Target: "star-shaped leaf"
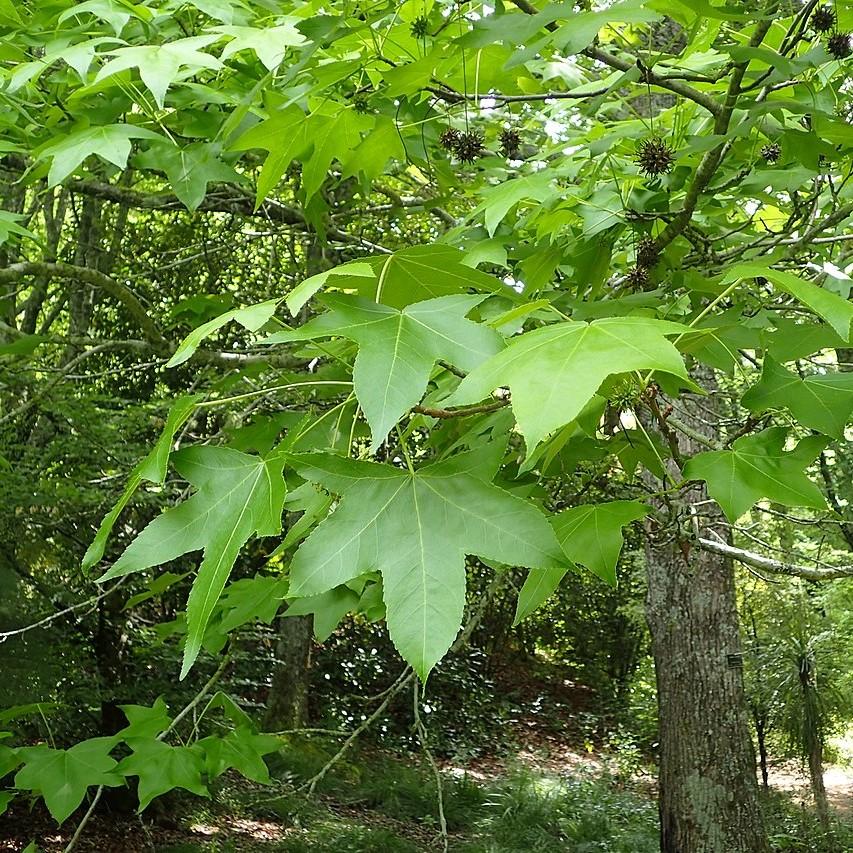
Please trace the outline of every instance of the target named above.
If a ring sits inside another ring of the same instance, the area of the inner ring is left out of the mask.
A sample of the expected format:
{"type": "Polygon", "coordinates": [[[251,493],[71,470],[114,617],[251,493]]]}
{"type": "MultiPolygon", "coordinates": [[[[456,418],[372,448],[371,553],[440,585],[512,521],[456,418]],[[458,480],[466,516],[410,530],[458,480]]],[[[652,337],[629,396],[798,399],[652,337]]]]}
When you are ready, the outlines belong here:
{"type": "Polygon", "coordinates": [[[483,300],[484,296],[459,294],[418,302],[400,310],[356,297],[328,294],[323,299],[329,310],[298,329],[274,334],[263,343],[271,343],[339,336],[355,341],[360,346],[353,370],[354,390],[372,431],[371,448],[374,452],[404,413],[419,402],[425,392],[434,363],[441,358],[464,370],[471,370],[502,349],[504,340],[495,330],[466,319],[465,315],[483,300]]]}
{"type": "Polygon", "coordinates": [[[147,129],[128,124],[112,124],[86,128],[72,132],[40,151],[40,158],[52,158],[48,179],[49,186],[53,186],[60,183],[67,177],[91,155],[96,155],[121,169],[125,168],[131,149],[131,140],[135,138],[160,139],[157,134],[147,129]]]}
{"type": "Polygon", "coordinates": [[[288,294],[285,301],[292,314],[296,314],[312,295],[325,286],[334,286],[351,290],[372,301],[400,309],[414,303],[446,295],[464,293],[472,290],[484,293],[497,293],[515,301],[522,301],[520,295],[499,280],[477,269],[463,264],[464,254],[451,246],[436,244],[411,246],[391,254],[348,263],[313,276],[301,283],[288,294]]]}
{"type": "Polygon", "coordinates": [[[263,760],[263,755],[276,751],[281,745],[279,739],[269,734],[258,734],[245,727],[240,727],[223,737],[209,736],[199,741],[198,746],[204,749],[206,769],[209,777],[214,778],[229,769],[235,769],[247,778],[260,783],[270,783],[269,770],[263,760]]]}
{"type": "Polygon", "coordinates": [[[183,503],[161,514],[142,530],[112,567],[100,580],[103,581],[167,562],[191,551],[204,549],[204,557],[187,602],[187,634],[181,677],[185,676],[198,654],[206,626],[221,594],[240,549],[253,534],[264,536],[280,532],[285,486],[282,475],[283,457],[279,455],[265,459],[222,447],[196,446],[174,455],[175,467],[184,478],[196,487],[196,493],[183,503]]]}
{"type": "Polygon", "coordinates": [[[176,788],[182,788],[200,796],[208,796],[208,791],[201,776],[205,769],[204,752],[198,745],[192,747],[172,746],[156,739],[135,739],[129,742],[133,752],[120,763],[117,771],[125,776],[138,776],[139,812],[143,811],[154,798],[176,788]]]}
{"type": "Polygon", "coordinates": [[[780,504],[825,509],[826,503],[820,490],[804,471],[827,445],[827,439],[821,436],[809,436],[801,440],[793,451],[785,452],[784,448],[787,432],[785,428],[775,427],[753,435],[745,436],[735,441],[730,450],[712,451],[699,454],[688,461],[684,469],[686,479],[705,480],[710,494],[720,505],[732,524],[761,498],[767,498],[780,504]]]}
{"type": "Polygon", "coordinates": [[[151,168],[165,172],[167,178],[178,199],[191,211],[196,210],[206,196],[208,183],[219,181],[240,181],[240,175],[230,166],[220,159],[218,147],[209,143],[198,142],[182,147],[163,141],[152,145],[149,149],[134,159],[133,164],[142,168],[151,168]]]}
{"type": "Polygon", "coordinates": [[[786,407],[802,425],[839,439],[843,437],[845,427],[853,410],[853,373],[828,373],[814,374],[801,378],[788,370],[768,354],[765,358],[760,382],[751,388],[742,398],[743,405],[751,411],[757,413],[780,407],[786,407]]]}
{"type": "Polygon", "coordinates": [[[252,50],[268,70],[272,71],[281,64],[288,48],[305,44],[305,36],[294,27],[301,19],[294,17],[279,18],[279,25],[270,27],[228,26],[218,27],[214,30],[230,38],[221,55],[223,60],[243,50],[252,50]]]}
{"type": "Polygon", "coordinates": [[[45,745],[18,749],[18,758],[24,759],[24,765],[15,776],[14,787],[40,792],[49,811],[58,823],[63,823],[81,803],[89,787],[98,785],[117,786],[123,783],[122,777],[115,772],[118,764],[109,754],[115,745],[117,739],[104,737],[85,740],[68,749],[53,749],[45,745]]]}
{"type": "Polygon", "coordinates": [[[472,403],[483,399],[502,386],[509,386],[512,394],[512,406],[520,429],[530,450],[556,429],[574,420],[609,375],[640,370],[656,370],[675,375],[690,385],[681,355],[665,336],[684,332],[684,327],[674,323],[642,317],[616,317],[602,319],[587,323],[568,321],[546,326],[524,334],[514,339],[507,348],[469,374],[446,402],[451,405],[472,403]]]}
{"type": "Polygon", "coordinates": [[[155,737],[167,729],[171,721],[166,703],[162,697],[158,697],[152,706],[131,705],[131,704],[119,706],[128,720],[128,726],[118,732],[118,736],[124,739],[147,737],[155,737]]]}
{"type": "Polygon", "coordinates": [[[553,519],[552,524],[563,549],[572,560],[585,566],[610,584],[616,584],[616,566],[623,542],[622,527],[649,514],[649,507],[637,501],[611,501],[605,503],[579,506],[568,509],[560,513],[553,519]]]}
{"type": "Polygon", "coordinates": [[[422,468],[413,473],[385,465],[350,460],[318,453],[290,457],[298,474],[342,496],[342,502],[329,518],[322,522],[296,552],[291,567],[291,595],[300,596],[318,595],[370,570],[382,572],[389,633],[399,651],[423,679],[451,645],[459,629],[465,601],[465,555],[475,555],[507,564],[541,568],[568,564],[544,515],[532,504],[489,483],[499,464],[494,445],[483,450],[469,451],[422,468]]]}
{"type": "Polygon", "coordinates": [[[221,60],[201,50],[219,39],[218,35],[204,35],[181,39],[161,45],[146,45],[117,48],[110,51],[113,56],[101,69],[96,77],[97,82],[130,68],[138,68],[141,79],[153,96],[158,107],[163,108],[167,89],[184,73],[191,74],[205,68],[215,70],[222,68],[221,60]]]}

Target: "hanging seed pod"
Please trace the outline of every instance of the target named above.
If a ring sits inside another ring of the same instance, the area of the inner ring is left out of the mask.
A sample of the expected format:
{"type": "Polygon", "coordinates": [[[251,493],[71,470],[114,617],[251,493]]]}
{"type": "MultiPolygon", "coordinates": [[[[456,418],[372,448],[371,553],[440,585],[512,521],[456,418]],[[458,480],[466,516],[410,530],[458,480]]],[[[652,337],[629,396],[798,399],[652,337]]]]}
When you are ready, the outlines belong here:
{"type": "Polygon", "coordinates": [[[519,149],[520,143],[520,135],[515,130],[509,129],[503,129],[499,136],[501,147],[501,151],[508,159],[515,159],[519,149]]]}
{"type": "Polygon", "coordinates": [[[780,144],[773,142],[775,143],[770,143],[762,147],[760,154],[768,164],[773,164],[777,163],[781,156],[782,151],[780,144]]]}
{"type": "Polygon", "coordinates": [[[628,283],[636,290],[642,290],[649,282],[649,272],[647,268],[639,265],[632,268],[628,273],[626,278],[628,283]]]}
{"type": "Polygon", "coordinates": [[[420,16],[411,23],[410,32],[413,37],[417,39],[425,38],[429,33],[429,22],[426,16],[420,16]]]}
{"type": "Polygon", "coordinates": [[[642,173],[648,177],[652,177],[668,173],[672,170],[675,158],[673,150],[662,140],[658,138],[651,138],[642,141],[637,150],[636,162],[642,173]]]}
{"type": "Polygon", "coordinates": [[[835,27],[836,23],[836,16],[833,10],[828,6],[820,6],[813,13],[810,21],[812,29],[816,32],[821,33],[832,31],[835,27]]]}
{"type": "Polygon", "coordinates": [[[830,54],[836,59],[841,60],[848,58],[853,52],[853,46],[851,46],[851,36],[847,33],[835,33],[827,41],[827,48],[830,54]]]}
{"type": "Polygon", "coordinates": [[[468,131],[460,134],[454,147],[454,152],[460,161],[466,163],[472,163],[482,154],[484,139],[483,135],[475,131],[468,131]]]}
{"type": "Polygon", "coordinates": [[[645,235],[637,244],[636,253],[636,262],[637,266],[648,270],[656,265],[660,257],[660,251],[655,240],[645,235]]]}
{"type": "Polygon", "coordinates": [[[363,94],[357,94],[353,99],[353,106],[356,112],[360,114],[365,114],[371,111],[368,100],[363,94]]]}
{"type": "Polygon", "coordinates": [[[448,127],[441,134],[439,138],[439,143],[445,150],[454,151],[461,135],[460,131],[454,128],[448,127]]]}

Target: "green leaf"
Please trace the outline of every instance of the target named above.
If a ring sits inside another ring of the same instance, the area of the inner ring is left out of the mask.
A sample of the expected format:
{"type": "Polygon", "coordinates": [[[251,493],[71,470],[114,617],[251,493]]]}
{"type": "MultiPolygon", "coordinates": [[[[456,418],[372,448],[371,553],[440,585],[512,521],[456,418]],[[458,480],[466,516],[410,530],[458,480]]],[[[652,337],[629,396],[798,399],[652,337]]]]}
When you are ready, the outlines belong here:
{"type": "Polygon", "coordinates": [[[299,598],[289,602],[288,607],[283,615],[287,617],[305,615],[314,615],[314,633],[318,642],[322,643],[329,637],[346,614],[356,609],[359,602],[360,596],[346,585],[342,585],[317,595],[299,598]]]}
{"type": "MultiPolygon", "coordinates": [[[[4,744],[0,744],[0,778],[4,777],[21,764],[22,759],[18,754],[18,750],[14,748],[9,747],[4,744]]],[[[11,734],[7,732],[1,732],[0,737],[6,738],[11,734]]]]}
{"type": "Polygon", "coordinates": [[[282,475],[283,459],[280,455],[264,459],[222,447],[196,446],[175,454],[175,466],[181,475],[197,488],[195,494],[183,503],[161,514],[142,530],[108,572],[100,578],[100,582],[164,563],[191,551],[204,549],[204,558],[192,587],[187,604],[187,633],[181,676],[185,676],[199,653],[205,629],[241,548],[254,533],[264,536],[280,533],[285,487],[282,475]]]}
{"type": "Polygon", "coordinates": [[[584,505],[571,508],[559,513],[552,521],[557,537],[567,555],[575,562],[583,565],[612,585],[616,585],[616,566],[623,542],[622,528],[634,521],[644,517],[649,513],[649,507],[637,501],[623,501],[619,500],[592,505],[584,505]]]}
{"type": "Polygon", "coordinates": [[[820,373],[801,378],[788,370],[768,354],[764,360],[760,382],[751,388],[742,398],[743,405],[756,414],[772,409],[786,407],[800,424],[838,439],[844,438],[844,429],[853,411],[853,373],[820,373]]]}
{"type": "Polygon", "coordinates": [[[281,745],[279,739],[271,735],[254,733],[251,729],[241,727],[223,737],[210,736],[198,741],[198,746],[205,751],[205,764],[209,778],[215,778],[229,769],[235,769],[248,779],[267,785],[270,781],[269,771],[263,760],[263,755],[276,751],[281,745]]]}
{"type": "Polygon", "coordinates": [[[661,15],[645,8],[645,0],[624,0],[609,5],[600,11],[584,12],[572,15],[570,21],[562,25],[557,29],[552,38],[554,45],[564,54],[576,54],[586,48],[595,38],[600,29],[612,23],[640,23],[657,20],[661,15]]]}
{"type": "Polygon", "coordinates": [[[149,583],[144,591],[137,594],[128,599],[122,609],[124,611],[130,610],[139,604],[150,599],[161,595],[168,589],[176,583],[182,580],[188,576],[189,572],[178,574],[171,572],[165,572],[149,583]]]}
{"type": "Polygon", "coordinates": [[[165,103],[165,95],[171,85],[185,72],[194,73],[202,69],[218,70],[222,68],[221,60],[201,50],[219,39],[217,35],[205,35],[181,39],[161,45],[147,45],[116,48],[109,51],[113,56],[100,70],[95,79],[96,83],[130,68],[137,68],[141,79],[153,96],[157,106],[162,109],[165,103]]]}
{"type": "Polygon", "coordinates": [[[0,815],[4,814],[7,809],[9,804],[14,800],[16,793],[12,791],[0,791],[0,815]]]}
{"type": "Polygon", "coordinates": [[[146,706],[129,704],[119,706],[128,721],[128,725],[116,734],[123,739],[156,737],[166,730],[172,721],[168,713],[168,708],[163,698],[159,696],[151,706],[146,706]]]}
{"type": "Polygon", "coordinates": [[[344,163],[348,154],[361,143],[361,131],[369,128],[370,120],[365,116],[359,114],[354,108],[344,109],[338,108],[334,118],[316,115],[310,117],[313,148],[310,158],[304,162],[302,177],[302,185],[307,201],[320,189],[334,159],[344,163]]]}
{"type": "Polygon", "coordinates": [[[58,23],[62,23],[71,17],[80,15],[86,12],[107,22],[118,36],[132,16],[144,21],[151,20],[152,12],[143,6],[120,0],[85,0],[85,2],[76,3],[59,16],[58,23]]]}
{"type": "Polygon", "coordinates": [[[95,565],[103,556],[108,538],[120,514],[143,480],[159,484],[163,483],[175,433],[184,424],[196,405],[201,399],[203,395],[185,395],[178,398],[172,406],[158,441],[146,457],[132,470],[124,491],[114,507],[103,520],[92,542],[89,546],[82,560],[82,567],[84,571],[95,565]]]}
{"type": "Polygon", "coordinates": [[[54,186],[60,183],[80,166],[88,156],[96,155],[121,169],[125,168],[131,149],[131,140],[136,138],[153,139],[161,139],[157,134],[147,129],[128,124],[112,124],[103,126],[86,128],[71,133],[63,137],[57,142],[40,150],[39,159],[52,158],[48,179],[49,186],[54,186]]]}
{"type": "MultiPolygon", "coordinates": [[[[245,150],[259,148],[270,152],[265,162],[258,180],[256,199],[256,207],[271,193],[293,160],[302,156],[312,147],[311,124],[302,110],[295,106],[290,106],[284,109],[274,111],[269,118],[248,130],[236,140],[233,146],[234,150],[245,150]]],[[[320,119],[327,120],[325,116],[320,119]]]]}
{"type": "Polygon", "coordinates": [[[569,568],[557,566],[543,569],[531,569],[519,593],[513,625],[517,625],[544,603],[556,590],[569,568]]]}
{"type": "Polygon", "coordinates": [[[44,343],[50,339],[46,337],[35,333],[31,335],[24,335],[18,338],[11,343],[0,345],[0,355],[30,355],[44,343]]]}
{"type": "Polygon", "coordinates": [[[494,444],[484,450],[470,451],[421,468],[415,474],[388,466],[317,454],[291,457],[294,469],[309,481],[319,483],[343,498],[336,511],[320,524],[296,552],[291,567],[291,595],[315,596],[369,571],[382,572],[389,633],[398,650],[423,679],[451,645],[459,629],[465,601],[465,554],[474,555],[508,564],[541,567],[566,565],[567,561],[545,517],[533,505],[489,483],[499,463],[494,444]]]}
{"type": "Polygon", "coordinates": [[[604,318],[590,323],[567,321],[536,329],[512,340],[507,348],[468,375],[446,402],[451,405],[469,404],[484,399],[499,387],[508,385],[512,393],[512,407],[529,451],[551,432],[575,419],[609,375],[638,370],[658,370],[679,377],[690,385],[681,355],[665,336],[684,332],[684,327],[674,323],[641,317],[604,318]]]}
{"type": "Polygon", "coordinates": [[[735,265],[723,279],[723,283],[730,283],[742,278],[764,277],[793,296],[829,323],[841,337],[844,342],[849,341],[853,316],[853,303],[826,289],[804,280],[790,273],[773,269],[764,265],[753,263],[735,265]]]}
{"type": "Polygon", "coordinates": [[[45,745],[20,748],[18,754],[25,764],[15,777],[14,783],[16,788],[35,791],[41,794],[48,809],[56,821],[61,824],[73,813],[83,800],[89,787],[98,785],[117,786],[123,784],[121,776],[116,773],[117,763],[109,754],[116,742],[115,738],[100,737],[83,741],[68,749],[53,749],[45,745]]]}
{"type": "Polygon", "coordinates": [[[376,277],[372,264],[362,261],[355,261],[316,274],[304,280],[286,295],[285,302],[292,315],[296,315],[299,311],[310,299],[313,295],[328,283],[337,285],[341,287],[347,287],[345,280],[348,276],[368,278],[372,280],[376,277]]]}
{"type": "Polygon", "coordinates": [[[243,50],[252,50],[264,66],[270,71],[275,70],[282,62],[289,47],[300,46],[306,44],[306,38],[294,27],[301,19],[294,17],[279,17],[279,26],[263,27],[239,26],[221,26],[214,30],[231,39],[221,53],[221,59],[225,60],[243,50]]]}
{"type": "Polygon", "coordinates": [[[544,173],[518,178],[503,182],[482,192],[483,202],[471,212],[471,219],[483,212],[485,219],[485,225],[490,237],[494,236],[498,226],[510,210],[522,201],[530,199],[541,203],[554,194],[551,184],[552,176],[544,173]]]}
{"type": "Polygon", "coordinates": [[[257,331],[271,319],[281,299],[273,299],[259,304],[231,310],[196,328],[183,340],[167,363],[166,367],[175,367],[190,359],[198,348],[201,342],[231,321],[235,321],[251,332],[257,331]]]}
{"type": "Polygon", "coordinates": [[[208,184],[217,181],[227,181],[236,182],[240,180],[240,176],[235,170],[220,159],[218,146],[199,142],[181,148],[171,143],[159,141],[132,161],[139,167],[156,169],[164,171],[172,188],[179,199],[189,210],[195,211],[206,197],[208,184]]]}
{"type": "Polygon", "coordinates": [[[26,237],[36,242],[40,242],[38,236],[30,230],[17,223],[26,218],[23,215],[4,210],[0,210],[0,245],[6,243],[11,235],[15,235],[19,237],[26,237]]]}
{"type": "Polygon", "coordinates": [[[363,174],[370,181],[381,175],[390,159],[404,160],[406,151],[400,136],[400,130],[390,118],[383,116],[378,116],[374,127],[354,149],[342,161],[342,180],[357,174],[363,174]]]}
{"type": "Polygon", "coordinates": [[[208,796],[208,790],[202,779],[204,768],[204,751],[196,745],[192,747],[179,746],[175,747],[158,740],[140,738],[129,742],[133,752],[118,765],[118,772],[125,776],[138,776],[139,812],[143,811],[154,798],[176,788],[182,788],[200,796],[208,796]]]}
{"type": "Polygon", "coordinates": [[[372,431],[371,451],[375,451],[402,416],[423,398],[435,361],[444,360],[466,371],[470,371],[503,348],[503,339],[495,330],[468,320],[465,316],[486,297],[479,295],[450,295],[409,305],[403,311],[363,299],[328,294],[323,300],[330,310],[296,330],[276,333],[262,342],[268,344],[290,341],[342,336],[356,342],[359,347],[353,370],[354,390],[372,431]]]}
{"type": "Polygon", "coordinates": [[[758,500],[765,498],[784,505],[826,509],[826,501],[817,486],[804,472],[826,446],[828,440],[821,436],[809,436],[801,440],[794,450],[785,453],[784,448],[787,432],[785,428],[774,427],[753,435],[743,437],[734,442],[731,450],[704,452],[690,459],[684,467],[684,476],[688,479],[705,480],[710,494],[720,505],[730,522],[734,523],[758,500]]]}
{"type": "Polygon", "coordinates": [[[253,620],[269,624],[279,611],[288,589],[288,581],[286,577],[267,575],[257,575],[253,578],[243,578],[228,585],[223,593],[219,605],[223,615],[216,627],[219,632],[225,634],[253,620]]]}
{"type": "Polygon", "coordinates": [[[453,247],[438,244],[408,247],[392,254],[351,263],[323,272],[304,281],[288,295],[286,302],[293,315],[322,287],[327,286],[350,290],[372,301],[400,309],[411,304],[447,295],[464,293],[472,290],[488,293],[498,293],[515,301],[521,301],[517,294],[496,278],[464,264],[465,255],[453,247]]]}

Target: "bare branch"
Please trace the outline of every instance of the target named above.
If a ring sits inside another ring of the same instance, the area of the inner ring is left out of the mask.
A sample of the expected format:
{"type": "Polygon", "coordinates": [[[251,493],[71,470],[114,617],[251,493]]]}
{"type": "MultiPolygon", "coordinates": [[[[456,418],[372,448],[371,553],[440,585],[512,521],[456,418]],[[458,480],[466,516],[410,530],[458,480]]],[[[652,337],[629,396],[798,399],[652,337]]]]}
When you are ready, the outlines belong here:
{"type": "Polygon", "coordinates": [[[724,543],[699,537],[696,541],[704,550],[739,561],[747,566],[775,574],[815,581],[820,581],[847,578],[853,578],[853,565],[830,568],[815,568],[777,560],[724,543]]]}

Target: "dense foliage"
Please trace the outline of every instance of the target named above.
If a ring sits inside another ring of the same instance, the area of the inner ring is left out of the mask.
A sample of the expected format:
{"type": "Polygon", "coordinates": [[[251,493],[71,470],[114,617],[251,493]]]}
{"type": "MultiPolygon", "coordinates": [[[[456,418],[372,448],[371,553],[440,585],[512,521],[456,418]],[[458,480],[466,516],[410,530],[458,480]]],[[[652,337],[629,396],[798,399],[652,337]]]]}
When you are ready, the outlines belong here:
{"type": "MultiPolygon", "coordinates": [[[[540,655],[592,688],[606,727],[631,725],[630,741],[653,749],[660,722],[664,849],[711,850],[688,838],[674,733],[678,698],[666,672],[692,674],[697,728],[739,755],[706,758],[715,785],[751,762],[741,669],[763,756],[765,734],[808,762],[819,807],[823,750],[849,720],[849,593],[813,583],[852,577],[848,424],[853,408],[850,223],[853,212],[852,3],[625,0],[611,3],[315,2],[252,0],[59,0],[0,3],[1,48],[0,383],[4,621],[11,675],[3,686],[9,735],[0,746],[1,804],[39,796],[57,822],[130,780],[139,810],[175,788],[203,795],[226,770],[268,783],[266,756],[282,747],[255,715],[281,648],[297,619],[310,617],[321,649],[310,702],[313,719],[361,732],[387,709],[413,708],[396,741],[449,755],[476,752],[477,707],[500,721],[519,712],[490,689],[501,653],[540,655]],[[382,696],[377,711],[348,711],[342,693],[382,696]],[[649,645],[656,664],[660,720],[650,705],[649,645]],[[737,602],[745,624],[746,661],[737,642],[737,602]],[[732,560],[744,568],[736,602],[732,560]]],[[[750,780],[742,793],[711,797],[708,836],[760,853],[769,841],[748,807],[727,819],[728,800],[758,798],[750,780]]]]}

